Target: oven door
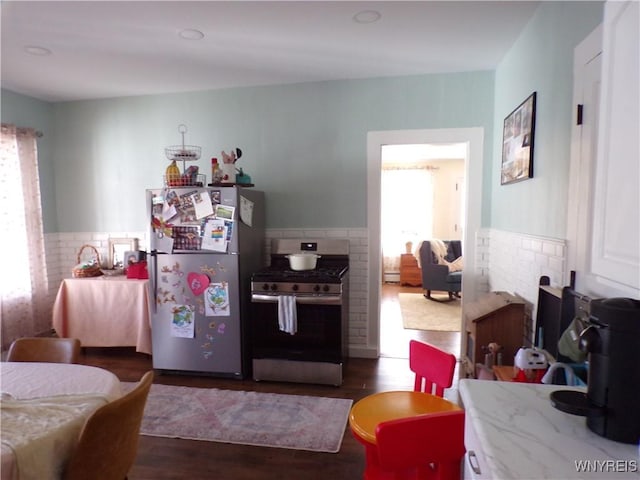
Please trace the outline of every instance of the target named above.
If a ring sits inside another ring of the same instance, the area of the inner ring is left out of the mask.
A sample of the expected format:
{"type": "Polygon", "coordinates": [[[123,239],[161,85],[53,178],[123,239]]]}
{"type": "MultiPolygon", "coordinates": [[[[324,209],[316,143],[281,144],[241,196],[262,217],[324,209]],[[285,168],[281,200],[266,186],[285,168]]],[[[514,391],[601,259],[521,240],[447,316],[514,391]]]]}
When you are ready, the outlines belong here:
{"type": "Polygon", "coordinates": [[[252,300],[251,331],[252,345],[252,354],[254,359],[265,358],[320,362],[342,363],[344,361],[342,353],[342,310],[339,297],[296,297],[297,321],[297,332],[292,335],[279,329],[277,296],[259,295],[253,295],[252,300]]]}

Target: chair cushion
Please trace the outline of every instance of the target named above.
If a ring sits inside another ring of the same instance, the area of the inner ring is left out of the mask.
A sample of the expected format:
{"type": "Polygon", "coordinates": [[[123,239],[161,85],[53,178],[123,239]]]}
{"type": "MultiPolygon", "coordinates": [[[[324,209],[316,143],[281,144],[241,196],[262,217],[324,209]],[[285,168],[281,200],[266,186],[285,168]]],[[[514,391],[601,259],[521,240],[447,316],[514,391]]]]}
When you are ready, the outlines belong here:
{"type": "Polygon", "coordinates": [[[456,284],[460,284],[462,279],[462,273],[461,271],[457,271],[455,272],[451,272],[447,275],[446,280],[447,283],[456,284]]]}

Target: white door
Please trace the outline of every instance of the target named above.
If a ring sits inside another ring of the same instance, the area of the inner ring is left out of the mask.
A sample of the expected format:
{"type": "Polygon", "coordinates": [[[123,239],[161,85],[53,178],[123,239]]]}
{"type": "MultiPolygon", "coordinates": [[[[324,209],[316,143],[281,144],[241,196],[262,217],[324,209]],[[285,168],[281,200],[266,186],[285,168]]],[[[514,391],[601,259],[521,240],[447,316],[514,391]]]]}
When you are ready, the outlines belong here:
{"type": "Polygon", "coordinates": [[[638,106],[640,102],[638,91],[639,51],[638,4],[634,2],[608,2],[605,7],[605,20],[602,28],[597,29],[576,48],[574,70],[574,105],[582,105],[582,124],[573,127],[568,214],[568,269],[577,271],[576,289],[591,296],[637,296],[640,291],[640,198],[638,186],[640,180],[638,136],[639,123],[638,106]]]}
{"type": "MultiPolygon", "coordinates": [[[[567,271],[577,271],[576,290],[585,291],[584,281],[590,269],[590,259],[593,216],[593,190],[598,128],[602,61],[602,26],[600,26],[576,47],[574,57],[574,69],[573,118],[567,225],[568,265],[567,271]]],[[[565,278],[565,284],[569,284],[570,278],[565,278]]]]}
{"type": "Polygon", "coordinates": [[[591,272],[603,282],[611,281],[636,290],[640,290],[640,148],[638,139],[640,102],[639,88],[640,78],[640,4],[635,1],[606,3],[603,33],[603,71],[598,146],[595,176],[593,239],[591,272]]]}

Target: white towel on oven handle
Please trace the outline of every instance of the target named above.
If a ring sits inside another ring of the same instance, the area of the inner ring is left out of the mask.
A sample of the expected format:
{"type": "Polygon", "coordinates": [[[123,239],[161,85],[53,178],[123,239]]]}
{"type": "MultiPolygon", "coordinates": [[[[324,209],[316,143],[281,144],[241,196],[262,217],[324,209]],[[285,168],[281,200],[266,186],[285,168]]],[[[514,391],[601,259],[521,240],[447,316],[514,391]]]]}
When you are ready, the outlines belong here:
{"type": "Polygon", "coordinates": [[[292,295],[280,295],[278,298],[278,315],[279,327],[281,331],[294,335],[297,331],[297,318],[296,297],[292,295]]]}

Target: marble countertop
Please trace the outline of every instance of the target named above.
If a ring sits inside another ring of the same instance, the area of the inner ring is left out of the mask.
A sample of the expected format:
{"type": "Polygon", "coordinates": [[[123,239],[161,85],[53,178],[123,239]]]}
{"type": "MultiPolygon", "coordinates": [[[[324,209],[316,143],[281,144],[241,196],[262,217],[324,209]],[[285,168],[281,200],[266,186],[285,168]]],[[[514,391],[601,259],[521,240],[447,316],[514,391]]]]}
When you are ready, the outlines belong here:
{"type": "Polygon", "coordinates": [[[467,421],[472,423],[483,452],[490,479],[601,479],[605,478],[628,479],[640,479],[640,446],[611,441],[594,433],[586,427],[586,418],[561,412],[551,405],[549,395],[553,390],[566,389],[586,391],[584,388],[561,386],[463,379],[459,385],[459,393],[466,412],[467,421]],[[579,468],[578,462],[582,462],[582,469],[579,468]]]}

